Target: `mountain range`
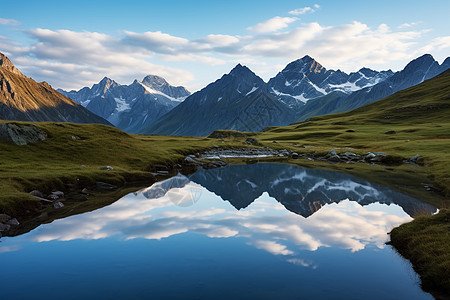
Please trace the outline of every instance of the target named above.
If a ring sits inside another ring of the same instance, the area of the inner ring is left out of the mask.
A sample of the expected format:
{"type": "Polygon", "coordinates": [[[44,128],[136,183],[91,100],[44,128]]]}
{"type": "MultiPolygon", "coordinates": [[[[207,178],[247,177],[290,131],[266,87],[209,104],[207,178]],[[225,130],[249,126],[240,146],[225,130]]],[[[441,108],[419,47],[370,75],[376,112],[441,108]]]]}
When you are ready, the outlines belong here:
{"type": "Polygon", "coordinates": [[[275,94],[292,106],[298,105],[298,102],[304,103],[311,99],[324,96],[334,91],[338,91],[343,93],[348,94],[366,87],[372,86],[388,78],[394,74],[391,70],[378,72],[367,68],[363,68],[358,71],[347,74],[339,70],[335,71],[326,69],[311,57],[307,55],[302,58],[290,63],[280,72],[274,77],[268,81],[268,84],[275,94]],[[293,101],[293,98],[298,101],[293,101]]]}
{"type": "Polygon", "coordinates": [[[7,57],[0,53],[0,119],[31,121],[52,121],[111,124],[130,133],[173,135],[205,136],[218,129],[228,129],[242,131],[260,131],[267,127],[286,125],[320,115],[348,111],[384,98],[396,92],[418,84],[441,73],[450,68],[450,57],[440,64],[430,55],[426,54],[408,63],[403,70],[394,73],[390,70],[384,71],[376,71],[366,68],[348,74],[339,70],[328,70],[308,55],[289,64],[267,83],[245,66],[238,64],[229,73],[202,89],[192,94],[184,87],[170,85],[164,78],[154,75],[148,75],[141,81],[136,80],[129,85],[122,85],[107,77],[91,87],[85,87],[77,91],[55,90],[45,82],[38,83],[22,74],[7,57]]]}
{"type": "Polygon", "coordinates": [[[272,124],[287,125],[295,120],[295,112],[277,98],[271,91],[270,87],[259,77],[248,68],[239,64],[228,74],[224,75],[218,80],[192,95],[172,110],[147,128],[143,129],[140,133],[146,133],[166,135],[185,135],[202,136],[210,134],[213,129],[223,128],[244,131],[258,131],[272,124]]]}
{"type": "Polygon", "coordinates": [[[148,75],[141,81],[135,80],[131,85],[121,85],[109,78],[105,77],[98,84],[94,84],[91,88],[85,87],[77,91],[74,90],[67,92],[63,90],[58,91],[84,106],[89,110],[107,120],[120,129],[130,133],[137,133],[171,110],[187,97],[191,94],[186,88],[179,86],[176,87],[169,84],[164,78],[154,75],[148,75]]]}
{"type": "Polygon", "coordinates": [[[314,116],[340,112],[348,111],[365,105],[384,98],[402,90],[418,84],[428,79],[435,77],[450,68],[450,56],[440,65],[430,54],[425,54],[407,64],[404,69],[383,80],[372,86],[368,86],[349,94],[342,93],[338,91],[331,92],[325,96],[313,99],[300,109],[298,113],[299,118],[298,121],[302,121],[314,116]]]}
{"type": "Polygon", "coordinates": [[[87,123],[95,123],[111,125],[108,121],[91,112],[72,100],[56,91],[46,82],[39,83],[21,73],[14,65],[4,54],[0,53],[0,119],[5,120],[34,121],[47,121],[64,122],[87,123]]]}
{"type": "Polygon", "coordinates": [[[390,70],[380,72],[365,68],[353,73],[347,74],[341,71],[327,70],[308,55],[289,64],[279,73],[266,83],[249,69],[239,64],[228,74],[189,97],[181,104],[140,132],[144,134],[179,135],[205,136],[217,129],[229,129],[243,131],[259,131],[268,126],[274,126],[285,125],[315,116],[350,110],[384,98],[398,91],[420,83],[445,71],[450,67],[450,58],[446,59],[441,66],[431,55],[427,54],[412,61],[402,70],[394,73],[390,70]]]}

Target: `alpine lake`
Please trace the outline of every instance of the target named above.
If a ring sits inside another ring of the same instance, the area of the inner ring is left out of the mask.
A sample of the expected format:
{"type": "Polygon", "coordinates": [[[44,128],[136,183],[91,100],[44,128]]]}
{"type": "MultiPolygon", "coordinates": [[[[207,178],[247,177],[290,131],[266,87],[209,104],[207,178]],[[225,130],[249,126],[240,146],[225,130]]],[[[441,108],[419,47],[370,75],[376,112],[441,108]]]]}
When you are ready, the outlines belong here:
{"type": "Polygon", "coordinates": [[[359,178],[333,171],[306,168],[280,163],[258,163],[247,165],[234,165],[208,170],[202,168],[188,176],[180,174],[125,196],[106,207],[44,224],[25,234],[14,237],[3,237],[0,242],[1,280],[1,299],[411,299],[434,299],[431,295],[421,290],[419,279],[408,261],[402,258],[387,242],[392,228],[409,221],[419,213],[434,214],[437,208],[383,186],[371,183],[359,178]]]}

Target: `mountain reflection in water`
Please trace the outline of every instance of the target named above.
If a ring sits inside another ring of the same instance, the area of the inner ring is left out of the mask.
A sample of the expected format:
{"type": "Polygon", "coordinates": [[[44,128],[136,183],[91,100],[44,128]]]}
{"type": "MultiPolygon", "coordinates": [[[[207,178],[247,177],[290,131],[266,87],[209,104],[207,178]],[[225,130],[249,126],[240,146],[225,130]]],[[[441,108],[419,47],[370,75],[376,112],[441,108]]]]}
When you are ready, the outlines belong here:
{"type": "Polygon", "coordinates": [[[280,164],[254,164],[252,165],[238,165],[209,170],[202,169],[190,176],[190,179],[218,195],[223,199],[228,201],[237,209],[245,208],[265,192],[282,204],[287,209],[297,214],[307,217],[318,211],[324,204],[337,203],[345,199],[357,202],[362,205],[373,203],[396,204],[402,207],[405,212],[412,216],[418,213],[431,213],[437,210],[434,207],[380,185],[375,185],[361,179],[345,174],[332,171],[302,168],[302,167],[280,164]]]}
{"type": "Polygon", "coordinates": [[[88,213],[63,219],[41,227],[31,233],[28,238],[38,241],[85,239],[98,239],[117,235],[126,240],[137,238],[160,239],[187,232],[199,233],[212,238],[245,237],[249,244],[274,254],[292,256],[296,248],[314,250],[322,246],[356,250],[364,249],[368,243],[382,249],[387,239],[387,233],[395,226],[411,220],[402,210],[411,215],[416,211],[434,212],[436,208],[382,186],[376,186],[357,178],[331,171],[315,170],[280,164],[255,164],[253,165],[231,166],[210,170],[200,170],[188,178],[181,174],[124,197],[110,206],[88,213]],[[224,200],[230,201],[231,208],[224,200]]]}

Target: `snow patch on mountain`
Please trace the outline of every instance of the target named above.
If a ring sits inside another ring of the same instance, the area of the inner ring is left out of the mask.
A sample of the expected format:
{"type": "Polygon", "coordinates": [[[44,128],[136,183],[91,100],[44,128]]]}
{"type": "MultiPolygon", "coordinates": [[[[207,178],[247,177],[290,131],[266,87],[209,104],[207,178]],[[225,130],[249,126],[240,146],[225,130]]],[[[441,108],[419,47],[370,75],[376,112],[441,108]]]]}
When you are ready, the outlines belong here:
{"type": "Polygon", "coordinates": [[[246,95],[247,96],[251,94],[257,90],[259,88],[254,86],[246,95]]]}

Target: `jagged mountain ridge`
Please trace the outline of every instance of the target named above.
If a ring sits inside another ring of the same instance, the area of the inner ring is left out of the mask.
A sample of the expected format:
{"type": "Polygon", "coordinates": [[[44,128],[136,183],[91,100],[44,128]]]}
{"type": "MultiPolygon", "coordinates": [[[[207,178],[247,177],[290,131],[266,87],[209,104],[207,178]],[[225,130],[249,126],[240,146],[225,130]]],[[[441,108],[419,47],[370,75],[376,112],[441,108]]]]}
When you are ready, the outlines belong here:
{"type": "Polygon", "coordinates": [[[266,83],[249,69],[239,64],[229,73],[200,91],[187,98],[183,104],[168,113],[147,128],[143,129],[140,133],[148,134],[205,136],[218,129],[227,129],[243,131],[259,131],[266,127],[276,124],[287,125],[298,120],[300,116],[298,112],[308,99],[320,96],[334,91],[346,95],[350,92],[347,86],[354,90],[374,84],[391,76],[392,71],[385,71],[379,72],[364,68],[357,72],[349,74],[339,71],[327,70],[308,55],[291,63],[276,76],[266,83]]]}
{"type": "Polygon", "coordinates": [[[164,78],[154,75],[148,75],[141,81],[135,80],[131,85],[121,85],[113,80],[106,77],[101,80],[98,84],[94,84],[91,88],[86,87],[76,91],[72,91],[68,92],[61,90],[62,93],[81,104],[94,113],[106,119],[120,129],[132,133],[136,133],[146,127],[176,106],[187,97],[191,94],[186,88],[179,86],[171,86],[164,78]]]}
{"type": "Polygon", "coordinates": [[[108,121],[92,113],[77,103],[53,89],[49,84],[45,82],[39,83],[21,73],[7,57],[0,52],[0,118],[4,120],[35,121],[69,122],[82,123],[95,123],[111,125],[108,121]]]}
{"type": "Polygon", "coordinates": [[[242,131],[258,131],[272,124],[286,125],[296,120],[295,113],[288,106],[281,102],[272,94],[269,86],[258,76],[245,66],[239,64],[228,73],[201,90],[191,95],[182,103],[140,133],[149,134],[205,136],[217,129],[230,129],[242,131]]]}
{"type": "Polygon", "coordinates": [[[362,88],[372,86],[380,82],[385,80],[394,74],[391,70],[378,72],[367,68],[363,68],[358,71],[347,74],[339,70],[328,70],[310,56],[307,55],[302,58],[289,63],[282,71],[268,81],[269,86],[278,97],[292,107],[299,107],[299,101],[306,102],[311,99],[323,96],[334,91],[339,91],[343,93],[349,94],[362,88]]]}
{"type": "Polygon", "coordinates": [[[313,99],[307,102],[303,107],[299,108],[299,121],[307,119],[314,116],[347,111],[357,108],[389,96],[401,90],[411,87],[436,76],[444,72],[450,68],[450,57],[445,60],[441,65],[429,54],[424,55],[415,59],[406,65],[404,69],[395,73],[389,78],[374,85],[354,92],[348,95],[344,93],[333,92],[325,96],[313,99]]]}

